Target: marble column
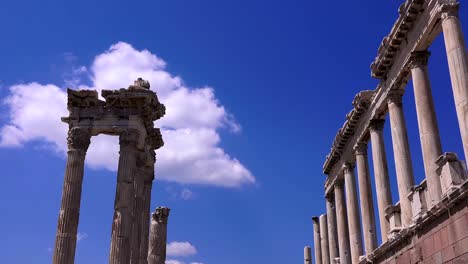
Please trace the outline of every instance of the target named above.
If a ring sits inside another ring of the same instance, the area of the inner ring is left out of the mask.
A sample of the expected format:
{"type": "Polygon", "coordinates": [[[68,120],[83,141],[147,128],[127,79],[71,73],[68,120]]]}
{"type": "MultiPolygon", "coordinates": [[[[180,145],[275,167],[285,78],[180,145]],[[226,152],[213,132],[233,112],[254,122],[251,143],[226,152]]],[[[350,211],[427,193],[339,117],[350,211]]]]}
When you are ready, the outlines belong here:
{"type": "Polygon", "coordinates": [[[319,218],[320,226],[320,235],[321,247],[322,263],[325,264],[329,264],[330,262],[329,252],[328,235],[327,219],[327,215],[326,214],[322,214],[319,218]]]}
{"type": "Polygon", "coordinates": [[[134,201],[132,230],[131,241],[131,264],[138,264],[140,259],[140,247],[143,234],[142,233],[142,222],[143,212],[145,208],[144,195],[144,182],[146,171],[146,155],[145,151],[138,151],[137,162],[136,174],[134,180],[134,184],[135,192],[134,201]]]}
{"type": "Polygon", "coordinates": [[[354,164],[348,163],[343,166],[346,194],[346,202],[348,221],[349,231],[350,247],[352,263],[359,263],[359,258],[362,254],[362,242],[360,221],[360,217],[359,213],[357,191],[354,172],[354,164]]]}
{"type": "Polygon", "coordinates": [[[320,230],[320,226],[319,217],[312,217],[313,224],[314,238],[314,251],[315,263],[318,264],[322,264],[321,245],[320,230]]]}
{"type": "Polygon", "coordinates": [[[149,243],[148,260],[148,264],[165,264],[166,256],[167,232],[167,225],[170,209],[166,207],[158,207],[152,215],[151,220],[149,243]]]}
{"type": "Polygon", "coordinates": [[[371,185],[369,170],[367,148],[367,143],[359,142],[354,148],[355,153],[356,157],[356,161],[358,177],[359,193],[361,209],[364,241],[366,255],[367,255],[377,248],[377,244],[376,229],[374,209],[371,185]]]}
{"type": "Polygon", "coordinates": [[[394,92],[389,94],[387,102],[388,104],[390,120],[395,166],[401,212],[401,217],[403,228],[412,224],[412,214],[411,203],[407,196],[411,190],[411,188],[414,184],[413,169],[406,124],[403,110],[402,99],[403,94],[400,92],[394,92]]]}
{"type": "Polygon", "coordinates": [[[387,162],[385,148],[383,133],[384,120],[376,119],[371,120],[369,129],[371,138],[373,163],[374,167],[374,173],[376,188],[380,226],[381,232],[382,242],[386,242],[388,233],[390,229],[389,224],[385,216],[385,209],[390,205],[392,205],[392,199],[390,187],[387,162]]]}
{"type": "Polygon", "coordinates": [[[311,248],[309,246],[305,246],[307,247],[304,247],[304,264],[312,264],[311,253],[311,248]]]}
{"type": "Polygon", "coordinates": [[[327,224],[328,230],[329,250],[329,254],[330,262],[333,263],[334,259],[338,257],[339,257],[338,245],[337,228],[334,193],[332,192],[326,195],[327,224]]]}
{"type": "Polygon", "coordinates": [[[345,202],[345,198],[343,182],[342,180],[338,180],[334,185],[335,200],[337,220],[337,229],[339,236],[338,235],[339,252],[340,264],[351,264],[351,260],[349,240],[349,236],[347,216],[347,211],[345,202]]]}
{"type": "Polygon", "coordinates": [[[131,242],[130,244],[132,230],[135,189],[134,184],[134,180],[136,172],[136,161],[137,151],[138,131],[130,129],[120,134],[120,153],[118,169],[116,193],[114,208],[114,212],[112,230],[111,247],[109,259],[109,264],[113,264],[130,263],[131,242]]]}
{"type": "Polygon", "coordinates": [[[427,51],[419,51],[411,53],[411,62],[410,62],[413,85],[420,138],[425,173],[429,197],[428,196],[429,207],[436,204],[440,201],[441,193],[441,187],[440,178],[437,172],[438,164],[437,166],[436,161],[442,153],[442,149],[438,126],[428,72],[427,66],[430,53],[427,51]]]}
{"type": "Polygon", "coordinates": [[[61,207],[58,219],[58,225],[57,229],[53,259],[53,264],[70,264],[74,263],[77,235],[82,187],[84,168],[85,156],[90,143],[90,135],[88,130],[76,127],[69,129],[67,141],[68,145],[67,160],[62,195],[61,207]]]}
{"type": "Polygon", "coordinates": [[[145,175],[143,192],[144,202],[143,211],[141,221],[142,221],[141,228],[141,232],[140,253],[139,264],[147,264],[148,252],[148,244],[150,225],[150,220],[151,222],[150,215],[151,197],[151,193],[154,177],[154,173],[155,153],[152,149],[151,154],[152,158],[150,166],[145,167],[146,170],[145,175]]]}
{"type": "Polygon", "coordinates": [[[441,11],[442,26],[448,62],[457,115],[462,139],[465,158],[468,162],[468,57],[465,43],[458,12],[459,4],[455,1],[450,1],[446,0],[444,4],[441,5],[441,11]]]}

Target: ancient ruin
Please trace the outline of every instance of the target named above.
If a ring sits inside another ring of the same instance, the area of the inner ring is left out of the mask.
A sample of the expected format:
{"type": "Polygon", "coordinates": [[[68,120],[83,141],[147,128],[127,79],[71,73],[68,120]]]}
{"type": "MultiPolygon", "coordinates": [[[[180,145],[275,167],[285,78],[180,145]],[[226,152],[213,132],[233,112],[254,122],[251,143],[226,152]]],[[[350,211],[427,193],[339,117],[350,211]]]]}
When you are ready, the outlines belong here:
{"type": "Polygon", "coordinates": [[[358,92],[353,102],[354,108],[346,116],[346,121],[335,137],[332,148],[323,167],[323,173],[327,175],[325,185],[326,215],[313,218],[316,263],[354,263],[468,263],[468,180],[465,162],[459,160],[455,153],[443,151],[435,112],[427,66],[430,54],[428,49],[436,36],[443,32],[450,75],[465,158],[468,157],[468,56],[458,14],[459,2],[455,0],[407,0],[399,8],[399,16],[388,36],[383,39],[376,58],[371,65],[371,75],[381,81],[375,90],[358,92]],[[402,102],[406,84],[411,79],[413,83],[425,175],[425,180],[418,184],[414,183],[413,167],[402,102]],[[389,116],[399,200],[392,201],[383,131],[387,112],[389,116]],[[382,245],[377,243],[376,225],[367,150],[369,140],[372,145],[372,153],[378,213],[378,223],[381,229],[382,245]],[[356,187],[355,166],[357,166],[357,182],[359,186],[359,194],[356,187]]]}
{"type": "Polygon", "coordinates": [[[167,230],[167,225],[170,209],[166,207],[158,207],[152,215],[151,219],[150,236],[149,241],[148,260],[148,264],[165,264],[166,256],[167,230]]]}
{"type": "MultiPolygon", "coordinates": [[[[68,89],[68,104],[69,116],[61,119],[69,125],[68,138],[68,153],[56,239],[53,260],[53,264],[67,264],[74,263],[76,245],[85,157],[92,136],[102,134],[119,136],[120,147],[117,177],[117,182],[112,229],[109,263],[147,263],[150,216],[151,189],[154,177],[155,150],[163,146],[163,140],[159,129],[154,127],[154,121],[165,115],[165,106],[158,101],[156,93],[150,90],[150,83],[140,78],[126,89],[114,90],[103,90],[101,94],[105,101],[99,99],[97,91],[93,90],[74,90],[68,89]]],[[[164,237],[163,245],[167,244],[164,237]]]]}

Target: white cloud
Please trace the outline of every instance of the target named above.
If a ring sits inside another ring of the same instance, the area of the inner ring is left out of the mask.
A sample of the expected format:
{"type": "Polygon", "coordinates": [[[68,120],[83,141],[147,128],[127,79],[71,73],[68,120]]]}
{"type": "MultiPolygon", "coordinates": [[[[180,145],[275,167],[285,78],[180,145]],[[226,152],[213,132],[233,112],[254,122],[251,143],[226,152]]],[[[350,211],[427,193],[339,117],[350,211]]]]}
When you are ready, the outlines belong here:
{"type": "Polygon", "coordinates": [[[165,261],[165,264],[185,264],[184,262],[177,260],[171,259],[169,259],[165,261]]]}
{"type": "Polygon", "coordinates": [[[77,237],[77,241],[79,242],[87,238],[88,236],[88,234],[86,233],[78,232],[77,237]]]}
{"type": "Polygon", "coordinates": [[[179,242],[175,241],[175,242],[168,243],[166,248],[168,257],[169,256],[188,256],[195,255],[197,252],[196,248],[191,244],[188,242],[179,242]]]}
{"type": "Polygon", "coordinates": [[[199,262],[192,262],[189,264],[203,264],[205,263],[199,262]]]}
{"type": "MultiPolygon", "coordinates": [[[[152,89],[157,92],[160,101],[166,105],[166,115],[155,124],[162,128],[165,146],[157,151],[156,176],[159,179],[187,184],[202,184],[229,187],[235,187],[255,183],[255,177],[239,161],[226,153],[219,145],[221,141],[218,130],[224,127],[238,133],[241,128],[215,97],[213,87],[189,88],[180,77],[173,76],[165,70],[166,62],[147,50],[138,51],[129,44],[120,41],[95,58],[90,68],[77,66],[75,75],[88,75],[92,81],[91,87],[76,83],[83,78],[73,78],[67,83],[74,83],[78,89],[117,89],[128,86],[137,78],[141,77],[150,81],[152,89]]],[[[66,144],[67,125],[60,122],[60,117],[69,115],[66,108],[66,91],[53,84],[44,85],[32,81],[32,83],[12,85],[9,89],[10,93],[5,102],[9,109],[9,121],[0,130],[0,146],[6,147],[21,146],[31,141],[41,141],[49,144],[60,153],[65,154],[67,149],[66,144]]],[[[118,140],[109,136],[94,137],[87,156],[87,165],[96,168],[103,168],[116,171],[118,159],[118,140]]]]}

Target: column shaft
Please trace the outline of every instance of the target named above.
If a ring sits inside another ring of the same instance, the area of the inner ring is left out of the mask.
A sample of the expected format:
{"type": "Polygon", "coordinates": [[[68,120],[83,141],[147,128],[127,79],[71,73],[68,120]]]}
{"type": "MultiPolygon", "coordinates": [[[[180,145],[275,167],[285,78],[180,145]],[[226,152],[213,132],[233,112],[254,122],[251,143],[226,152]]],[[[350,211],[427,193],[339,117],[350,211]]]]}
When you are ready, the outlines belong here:
{"type": "Polygon", "coordinates": [[[337,220],[337,228],[339,236],[338,237],[340,264],[351,264],[351,260],[349,240],[349,235],[347,217],[347,213],[344,194],[343,183],[339,182],[335,184],[334,189],[337,220]]]}
{"type": "Polygon", "coordinates": [[[311,248],[309,246],[305,246],[307,247],[304,247],[304,264],[312,264],[311,252],[311,248]]]}
{"type": "Polygon", "coordinates": [[[327,220],[327,216],[328,215],[324,214],[319,217],[320,227],[320,235],[321,247],[322,263],[325,264],[329,264],[330,262],[329,253],[328,234],[327,220]]]}
{"type": "Polygon", "coordinates": [[[73,264],[75,255],[80,206],[84,168],[84,163],[87,149],[90,143],[90,136],[87,130],[76,128],[71,128],[68,133],[68,150],[61,204],[60,212],[58,222],[53,260],[53,264],[73,264]]]}
{"type": "Polygon", "coordinates": [[[349,231],[350,247],[352,263],[359,263],[359,258],[362,254],[362,242],[360,220],[359,214],[357,192],[355,180],[354,169],[354,165],[350,164],[346,164],[344,167],[344,174],[346,194],[346,203],[348,219],[349,231]]]}
{"type": "Polygon", "coordinates": [[[430,53],[426,51],[412,52],[411,69],[412,79],[413,83],[416,108],[420,138],[426,181],[427,183],[429,196],[427,202],[429,203],[429,207],[438,203],[441,196],[441,187],[440,178],[436,171],[438,166],[435,162],[442,153],[442,149],[437,121],[431,88],[428,73],[427,64],[430,53]]]}
{"type": "Polygon", "coordinates": [[[333,263],[334,259],[338,257],[339,257],[338,245],[337,230],[336,214],[335,207],[335,199],[333,193],[327,195],[326,199],[327,221],[328,230],[329,248],[329,252],[330,262],[333,263]]]}
{"type": "Polygon", "coordinates": [[[166,256],[167,232],[167,222],[169,214],[170,209],[165,207],[158,207],[152,215],[151,224],[151,228],[149,240],[148,264],[165,264],[166,256]]]}
{"type": "Polygon", "coordinates": [[[388,99],[388,104],[390,119],[391,131],[395,164],[401,212],[402,225],[405,227],[411,225],[412,219],[412,214],[411,203],[407,196],[414,184],[413,170],[406,125],[402,103],[402,93],[391,93],[388,99]]]}
{"type": "Polygon", "coordinates": [[[312,219],[313,223],[314,239],[314,249],[315,263],[318,264],[322,264],[322,257],[321,252],[322,254],[321,247],[320,229],[320,225],[319,218],[317,217],[313,217],[312,219]]]}
{"type": "Polygon", "coordinates": [[[130,242],[132,233],[133,214],[135,193],[134,180],[136,172],[136,161],[137,151],[136,146],[138,138],[138,132],[136,131],[130,130],[120,135],[120,153],[118,169],[116,193],[114,208],[114,213],[112,229],[111,247],[109,259],[109,264],[115,264],[130,263],[130,258],[131,246],[130,242]]]}
{"type": "Polygon", "coordinates": [[[367,143],[358,143],[355,148],[359,190],[362,219],[363,229],[363,234],[365,247],[365,251],[366,255],[367,255],[377,248],[377,244],[376,229],[374,209],[371,185],[369,170],[367,151],[367,143]]]}
{"type": "Polygon", "coordinates": [[[139,264],[147,264],[148,252],[148,244],[150,225],[151,220],[150,217],[151,195],[152,186],[154,177],[154,161],[152,166],[147,169],[146,174],[147,176],[145,180],[143,193],[144,199],[144,207],[142,216],[141,221],[142,221],[141,228],[140,254],[139,264]]]}
{"type": "Polygon", "coordinates": [[[387,241],[387,236],[390,229],[389,224],[385,216],[385,208],[392,204],[392,199],[389,180],[388,172],[388,168],[385,149],[383,134],[383,130],[384,120],[371,120],[370,131],[372,147],[372,152],[376,190],[377,199],[380,225],[382,241],[384,242],[387,241]]]}
{"type": "Polygon", "coordinates": [[[135,195],[134,199],[133,218],[133,222],[131,240],[131,264],[138,264],[140,259],[140,248],[143,234],[142,233],[142,221],[144,210],[145,203],[144,200],[144,190],[145,166],[145,157],[144,152],[140,154],[137,160],[137,172],[134,181],[135,195]]]}
{"type": "Polygon", "coordinates": [[[442,6],[441,14],[442,20],[442,26],[446,50],[450,74],[456,109],[462,139],[465,158],[468,162],[468,57],[460,21],[458,15],[458,3],[447,3],[442,6]]]}

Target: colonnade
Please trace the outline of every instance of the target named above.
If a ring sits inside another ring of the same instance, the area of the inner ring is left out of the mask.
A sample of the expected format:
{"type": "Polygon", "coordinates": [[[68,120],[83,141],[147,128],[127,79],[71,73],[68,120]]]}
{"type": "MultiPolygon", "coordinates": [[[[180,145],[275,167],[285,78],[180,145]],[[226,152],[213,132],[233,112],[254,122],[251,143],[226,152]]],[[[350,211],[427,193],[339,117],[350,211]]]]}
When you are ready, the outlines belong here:
{"type": "MultiPolygon", "coordinates": [[[[443,153],[442,148],[427,66],[430,53],[426,50],[411,52],[408,66],[413,84],[419,133],[425,174],[425,183],[415,187],[411,154],[402,101],[403,91],[391,91],[386,94],[386,105],[389,116],[399,200],[395,205],[392,200],[386,150],[383,135],[385,119],[372,119],[367,127],[368,136],[354,146],[352,155],[347,155],[348,159],[334,179],[326,195],[326,214],[314,218],[315,263],[327,264],[339,259],[340,264],[359,263],[362,257],[372,252],[378,247],[372,190],[367,152],[369,141],[372,146],[372,158],[373,162],[378,216],[381,233],[382,243],[386,243],[398,232],[415,224],[422,213],[421,208],[425,208],[429,211],[438,204],[450,190],[450,185],[462,181],[466,181],[466,172],[457,176],[444,174],[444,166],[464,167],[454,153],[443,153]],[[359,193],[356,188],[355,167],[357,165],[357,182],[359,186],[359,193]]],[[[468,157],[468,57],[458,15],[458,5],[442,5],[440,12],[442,27],[454,97],[465,157],[468,157]]]]}

